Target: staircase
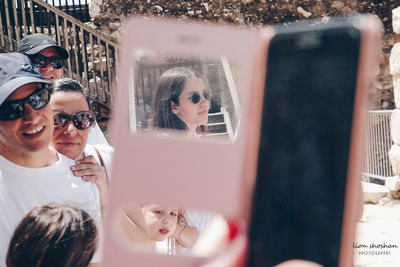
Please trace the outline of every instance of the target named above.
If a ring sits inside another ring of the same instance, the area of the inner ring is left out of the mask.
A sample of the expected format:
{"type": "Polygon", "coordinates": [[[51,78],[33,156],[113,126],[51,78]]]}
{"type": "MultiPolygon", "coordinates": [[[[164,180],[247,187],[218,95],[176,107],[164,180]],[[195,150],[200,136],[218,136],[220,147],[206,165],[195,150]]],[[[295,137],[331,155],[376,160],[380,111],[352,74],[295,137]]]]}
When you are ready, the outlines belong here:
{"type": "Polygon", "coordinates": [[[221,107],[221,112],[211,113],[210,112],[208,117],[207,132],[207,136],[217,136],[223,138],[227,140],[232,140],[233,136],[234,136],[230,118],[229,119],[229,114],[224,107],[221,107]]]}
{"type": "Polygon", "coordinates": [[[64,76],[72,78],[82,83],[87,89],[91,99],[99,110],[96,112],[102,116],[106,116],[109,112],[109,108],[113,100],[111,95],[115,85],[115,69],[117,64],[118,52],[118,45],[109,38],[76,18],[87,18],[87,10],[81,9],[77,13],[72,5],[68,6],[68,0],[63,6],[58,4],[59,8],[49,4],[41,0],[0,0],[0,52],[11,52],[16,51],[21,38],[26,35],[40,32],[48,35],[57,40],[58,44],[66,48],[70,55],[64,67],[64,76]],[[71,14],[68,14],[62,10],[66,11],[71,14]]]}

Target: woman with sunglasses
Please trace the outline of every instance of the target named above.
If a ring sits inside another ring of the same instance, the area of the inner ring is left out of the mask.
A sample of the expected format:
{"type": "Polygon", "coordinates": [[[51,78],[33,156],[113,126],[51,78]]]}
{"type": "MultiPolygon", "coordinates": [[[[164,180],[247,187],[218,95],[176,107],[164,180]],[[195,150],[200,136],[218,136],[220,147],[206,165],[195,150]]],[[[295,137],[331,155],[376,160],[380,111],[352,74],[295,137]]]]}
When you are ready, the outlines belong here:
{"type": "Polygon", "coordinates": [[[208,120],[208,115],[210,95],[206,88],[204,80],[189,69],[184,67],[178,67],[170,69],[163,73],[160,78],[156,92],[154,96],[152,106],[151,125],[153,129],[157,131],[180,130],[186,131],[189,137],[199,136],[198,134],[205,134],[206,124],[208,120]]]}
{"type": "Polygon", "coordinates": [[[54,130],[52,138],[52,146],[59,152],[76,161],[77,165],[72,167],[73,174],[78,177],[82,177],[83,180],[93,182],[97,185],[100,193],[100,202],[103,209],[106,202],[108,176],[107,172],[110,171],[113,148],[106,144],[96,145],[91,145],[87,144],[90,128],[95,122],[95,115],[89,109],[89,103],[83,90],[83,86],[77,81],[68,78],[64,78],[55,81],[53,87],[53,92],[50,99],[50,103],[53,111],[54,121],[54,130]]]}

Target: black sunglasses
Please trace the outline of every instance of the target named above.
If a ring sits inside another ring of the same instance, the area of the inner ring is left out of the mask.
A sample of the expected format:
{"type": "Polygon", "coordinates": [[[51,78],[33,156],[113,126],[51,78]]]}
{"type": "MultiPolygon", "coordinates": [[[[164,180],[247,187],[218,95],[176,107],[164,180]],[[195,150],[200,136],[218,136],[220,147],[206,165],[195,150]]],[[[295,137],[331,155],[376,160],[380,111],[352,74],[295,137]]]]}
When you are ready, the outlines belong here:
{"type": "Polygon", "coordinates": [[[80,130],[84,130],[89,128],[94,122],[95,120],[95,116],[93,112],[89,111],[78,111],[78,112],[71,114],[70,114],[63,112],[57,113],[54,117],[54,123],[57,128],[60,128],[65,127],[68,122],[71,121],[76,128],[80,130]]]}
{"type": "Polygon", "coordinates": [[[34,55],[32,56],[28,56],[36,67],[41,68],[45,67],[47,63],[48,60],[53,67],[53,68],[58,69],[62,68],[64,64],[64,59],[61,58],[57,56],[47,57],[46,57],[42,55],[34,55]]]}
{"type": "Polygon", "coordinates": [[[28,103],[33,109],[38,110],[46,106],[50,99],[50,93],[47,84],[42,84],[42,87],[33,92],[32,94],[23,99],[7,101],[3,103],[0,107],[0,120],[4,121],[17,119],[23,116],[25,111],[25,103],[28,103]]]}
{"type": "MultiPolygon", "coordinates": [[[[197,104],[199,103],[201,98],[200,94],[196,91],[194,91],[190,93],[188,97],[191,101],[193,104],[197,104]]],[[[202,93],[202,94],[206,100],[209,100],[210,98],[210,94],[208,90],[204,90],[202,93]]]]}

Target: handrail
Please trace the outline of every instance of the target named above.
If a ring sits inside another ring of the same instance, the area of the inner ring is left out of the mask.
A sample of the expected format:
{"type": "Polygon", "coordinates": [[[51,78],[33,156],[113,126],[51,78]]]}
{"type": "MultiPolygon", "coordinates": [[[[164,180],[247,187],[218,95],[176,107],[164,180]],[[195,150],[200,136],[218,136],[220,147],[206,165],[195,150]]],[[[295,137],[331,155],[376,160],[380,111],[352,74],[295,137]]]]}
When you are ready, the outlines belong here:
{"type": "MultiPolygon", "coordinates": [[[[241,111],[239,97],[235,84],[229,63],[227,58],[225,57],[221,57],[221,62],[225,75],[231,98],[232,98],[233,107],[235,112],[235,117],[239,122],[241,111]]],[[[229,123],[232,125],[232,122],[229,123]]]]}
{"type": "Polygon", "coordinates": [[[363,176],[374,179],[385,180],[385,178],[394,176],[389,159],[388,153],[393,143],[390,131],[390,119],[392,110],[375,110],[373,111],[368,111],[367,129],[365,146],[365,150],[363,172],[363,176]]]}
{"type": "Polygon", "coordinates": [[[234,134],[232,126],[230,117],[228,112],[227,112],[225,107],[221,107],[221,112],[223,113],[224,121],[225,125],[226,123],[226,129],[229,136],[229,140],[233,140],[234,134]]]}
{"type": "Polygon", "coordinates": [[[71,15],[75,18],[82,22],[86,22],[90,21],[89,6],[89,5],[88,1],[90,2],[90,0],[70,0],[65,1],[59,0],[43,0],[47,3],[50,4],[55,7],[56,7],[67,14],[71,15]]]}
{"type": "Polygon", "coordinates": [[[67,49],[70,54],[65,67],[65,76],[75,79],[82,83],[87,89],[92,100],[110,107],[112,100],[112,92],[114,87],[115,71],[117,64],[117,54],[118,44],[111,40],[109,37],[76,19],[72,16],[53,6],[41,0],[5,0],[0,2],[0,45],[3,50],[11,52],[16,50],[20,39],[27,34],[32,34],[37,32],[41,32],[49,35],[56,40],[59,44],[67,49]]]}
{"type": "MultiPolygon", "coordinates": [[[[92,34],[92,35],[99,36],[106,42],[112,45],[117,47],[119,45],[118,44],[114,42],[107,36],[102,33],[83,23],[72,16],[62,11],[58,8],[51,5],[41,0],[28,0],[31,2],[35,2],[35,3],[44,7],[48,10],[49,10],[65,18],[81,27],[85,30],[92,34]]],[[[15,0],[18,1],[23,1],[21,0],[15,0]]]]}

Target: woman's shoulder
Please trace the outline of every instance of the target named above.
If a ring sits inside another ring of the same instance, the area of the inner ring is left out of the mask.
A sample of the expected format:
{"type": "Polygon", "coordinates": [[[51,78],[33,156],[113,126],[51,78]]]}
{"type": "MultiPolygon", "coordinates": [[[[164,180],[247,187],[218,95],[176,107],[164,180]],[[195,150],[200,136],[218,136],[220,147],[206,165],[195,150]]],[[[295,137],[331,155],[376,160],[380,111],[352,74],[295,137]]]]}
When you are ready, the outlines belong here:
{"type": "Polygon", "coordinates": [[[113,157],[114,149],[112,146],[105,144],[99,144],[93,145],[87,144],[85,147],[84,152],[86,156],[87,156],[91,155],[95,157],[98,162],[100,162],[99,155],[100,155],[102,159],[105,163],[107,167],[111,166],[111,162],[113,157]]]}
{"type": "Polygon", "coordinates": [[[105,167],[109,175],[110,175],[111,171],[114,149],[112,146],[105,144],[98,144],[94,145],[86,144],[84,152],[86,156],[90,155],[94,156],[97,162],[102,165],[103,165],[104,162],[104,167],[105,167]],[[101,159],[99,157],[100,155],[101,159]]]}
{"type": "Polygon", "coordinates": [[[97,144],[95,145],[91,144],[87,144],[85,147],[85,152],[88,152],[88,154],[93,154],[94,151],[94,154],[96,150],[100,152],[102,155],[105,154],[111,154],[111,156],[114,152],[114,148],[111,146],[107,144],[97,144]]]}

